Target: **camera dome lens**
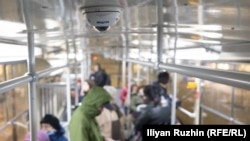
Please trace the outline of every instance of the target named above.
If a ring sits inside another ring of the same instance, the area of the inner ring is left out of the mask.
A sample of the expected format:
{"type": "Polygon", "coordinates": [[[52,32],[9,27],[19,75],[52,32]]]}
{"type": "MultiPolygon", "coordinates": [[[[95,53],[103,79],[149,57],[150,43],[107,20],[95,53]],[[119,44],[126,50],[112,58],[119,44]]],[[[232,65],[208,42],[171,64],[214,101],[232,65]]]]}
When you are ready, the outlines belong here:
{"type": "Polygon", "coordinates": [[[100,32],[103,32],[109,30],[110,26],[95,26],[95,29],[100,32]]]}

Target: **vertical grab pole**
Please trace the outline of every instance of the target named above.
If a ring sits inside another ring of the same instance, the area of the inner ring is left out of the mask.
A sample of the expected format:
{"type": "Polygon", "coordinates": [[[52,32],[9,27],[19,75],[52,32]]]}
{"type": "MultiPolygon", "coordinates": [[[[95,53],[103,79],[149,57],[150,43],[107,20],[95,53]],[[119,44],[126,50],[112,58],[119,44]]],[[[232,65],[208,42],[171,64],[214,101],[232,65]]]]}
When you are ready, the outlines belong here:
{"type": "MultiPolygon", "coordinates": [[[[194,124],[198,125],[201,124],[201,107],[200,109],[201,101],[201,88],[202,90],[201,85],[201,80],[200,78],[196,78],[197,87],[196,92],[194,110],[195,115],[194,120],[194,124]]],[[[199,25],[203,25],[203,5],[202,0],[199,0],[198,11],[197,16],[198,14],[198,23],[199,25]]],[[[196,65],[201,66],[201,62],[200,61],[196,63],[198,64],[196,65]]]]}
{"type": "Polygon", "coordinates": [[[128,90],[126,98],[126,101],[127,105],[126,106],[128,107],[127,110],[128,115],[130,112],[130,107],[129,109],[131,97],[131,86],[132,82],[131,84],[132,78],[132,65],[133,65],[130,61],[128,64],[128,90]]]}
{"type": "Polygon", "coordinates": [[[70,76],[70,66],[69,62],[70,64],[69,59],[69,44],[67,38],[66,40],[66,51],[67,49],[66,53],[67,55],[66,60],[68,68],[67,66],[66,71],[66,75],[67,73],[66,80],[66,85],[67,83],[66,88],[66,92],[67,96],[66,94],[67,102],[67,123],[69,123],[71,115],[71,102],[70,87],[71,83],[70,76]]]}
{"type": "Polygon", "coordinates": [[[123,42],[123,49],[122,53],[123,51],[122,67],[122,86],[124,87],[126,84],[126,66],[127,60],[129,57],[129,37],[128,33],[129,23],[129,14],[130,14],[128,9],[127,2],[128,1],[124,1],[125,3],[124,2],[125,7],[124,12],[124,20],[125,32],[123,36],[122,34],[123,42]]]}
{"type": "Polygon", "coordinates": [[[81,69],[81,77],[82,83],[84,81],[86,76],[87,76],[85,65],[86,65],[86,43],[84,38],[81,42],[82,46],[81,44],[82,47],[81,52],[82,50],[82,54],[81,69]]]}
{"type": "Polygon", "coordinates": [[[78,94],[77,80],[78,70],[77,71],[78,66],[77,57],[77,47],[76,46],[74,37],[73,36],[73,41],[72,39],[74,50],[74,66],[75,80],[75,106],[77,106],[79,102],[79,94],[78,96],[79,92],[78,94]]]}
{"type": "MultiPolygon", "coordinates": [[[[173,86],[173,93],[172,102],[171,117],[171,124],[174,125],[176,121],[176,105],[177,89],[177,83],[178,79],[177,81],[178,77],[177,79],[177,73],[174,73],[173,86]]],[[[177,46],[178,34],[178,7],[177,0],[174,0],[175,14],[175,35],[174,50],[173,64],[176,64],[176,50],[177,46]]]]}
{"type": "Polygon", "coordinates": [[[146,79],[146,84],[149,84],[149,78],[150,80],[149,75],[149,67],[142,66],[147,69],[144,70],[146,70],[146,74],[145,81],[146,79]]]}
{"type": "Polygon", "coordinates": [[[163,4],[162,0],[157,0],[157,14],[158,18],[157,31],[157,64],[161,63],[162,61],[163,44],[163,4]]]}
{"type": "MultiPolygon", "coordinates": [[[[122,63],[122,86],[123,88],[126,84],[126,65],[127,61],[126,61],[128,58],[128,49],[129,51],[128,47],[129,49],[128,44],[128,36],[126,35],[128,33],[123,33],[126,34],[121,37],[123,37],[123,45],[124,43],[123,47],[123,51],[122,49],[123,54],[122,58],[123,56],[122,63]]],[[[124,31],[127,32],[127,31],[128,30],[124,31]]]]}
{"type": "MultiPolygon", "coordinates": [[[[142,66],[140,64],[136,64],[137,71],[136,74],[137,75],[136,82],[137,85],[140,85],[141,75],[141,70],[142,66]]],[[[139,58],[141,58],[141,45],[142,47],[141,42],[141,35],[138,35],[139,45],[138,47],[139,51],[139,58]]],[[[135,15],[137,15],[138,20],[139,18],[139,9],[135,9],[135,15]]],[[[140,24],[140,22],[141,21],[137,20],[136,24],[139,28],[140,24]]]]}
{"type": "Polygon", "coordinates": [[[204,80],[200,80],[200,92],[199,99],[200,97],[199,108],[200,112],[199,113],[200,118],[199,119],[199,124],[200,126],[203,122],[203,118],[202,114],[203,116],[202,111],[203,113],[201,106],[204,94],[203,96],[203,92],[204,80]]]}
{"type": "MultiPolygon", "coordinates": [[[[201,101],[201,88],[202,90],[201,85],[201,79],[197,78],[195,79],[197,86],[195,95],[195,99],[194,112],[195,116],[194,119],[194,123],[195,125],[199,125],[201,123],[200,120],[201,122],[200,116],[201,118],[201,112],[200,114],[201,108],[200,109],[201,101]]],[[[199,62],[197,62],[197,65],[199,66],[202,64],[199,62]]]]}
{"type": "Polygon", "coordinates": [[[122,86],[123,88],[126,84],[126,55],[125,54],[126,50],[124,46],[123,49],[124,47],[123,52],[122,66],[122,86]]]}
{"type": "Polygon", "coordinates": [[[72,2],[69,3],[72,4],[68,7],[70,12],[71,29],[71,33],[72,43],[74,50],[74,65],[75,81],[75,85],[74,83],[75,89],[74,88],[75,92],[75,106],[79,105],[78,104],[79,98],[77,86],[77,72],[78,74],[77,67],[78,67],[77,62],[77,49],[75,41],[74,32],[74,23],[72,17],[74,17],[73,13],[72,12],[74,8],[74,6],[72,2]]]}
{"type": "MultiPolygon", "coordinates": [[[[231,100],[231,112],[230,110],[231,114],[231,119],[233,123],[235,123],[234,120],[234,109],[235,95],[235,87],[232,87],[231,100]]],[[[232,68],[234,72],[235,68],[235,66],[234,63],[232,67],[234,68],[232,68]]]]}
{"type": "Polygon", "coordinates": [[[92,60],[91,51],[89,47],[88,46],[87,57],[87,66],[86,66],[88,69],[88,73],[87,73],[89,77],[92,72],[92,64],[91,66],[92,62],[91,58],[92,60]]]}
{"type": "Polygon", "coordinates": [[[29,99],[29,120],[30,120],[29,124],[31,135],[31,140],[33,141],[37,141],[37,129],[38,125],[37,118],[37,104],[36,85],[36,81],[35,64],[35,60],[34,43],[34,39],[33,26],[32,22],[30,18],[31,17],[30,12],[30,5],[29,1],[25,0],[24,0],[21,2],[21,6],[23,13],[23,17],[26,24],[27,31],[28,49],[28,58],[27,62],[28,70],[28,74],[33,78],[29,83],[28,87],[29,99]]]}
{"type": "Polygon", "coordinates": [[[234,120],[234,108],[235,94],[235,87],[232,87],[231,100],[231,112],[230,110],[231,114],[232,122],[235,123],[234,120]]]}
{"type": "Polygon", "coordinates": [[[140,82],[141,78],[141,68],[144,67],[138,64],[137,65],[137,85],[140,85],[141,80],[140,82]]]}

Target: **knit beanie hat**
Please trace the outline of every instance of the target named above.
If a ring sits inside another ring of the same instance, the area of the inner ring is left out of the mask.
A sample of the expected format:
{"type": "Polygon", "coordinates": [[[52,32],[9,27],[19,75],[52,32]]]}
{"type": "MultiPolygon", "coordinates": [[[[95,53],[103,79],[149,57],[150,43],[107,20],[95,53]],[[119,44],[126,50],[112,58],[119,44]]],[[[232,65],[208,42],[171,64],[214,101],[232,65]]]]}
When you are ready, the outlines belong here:
{"type": "Polygon", "coordinates": [[[61,128],[60,123],[57,117],[54,116],[50,114],[46,114],[40,122],[40,124],[50,124],[55,130],[59,130],[61,128]]]}

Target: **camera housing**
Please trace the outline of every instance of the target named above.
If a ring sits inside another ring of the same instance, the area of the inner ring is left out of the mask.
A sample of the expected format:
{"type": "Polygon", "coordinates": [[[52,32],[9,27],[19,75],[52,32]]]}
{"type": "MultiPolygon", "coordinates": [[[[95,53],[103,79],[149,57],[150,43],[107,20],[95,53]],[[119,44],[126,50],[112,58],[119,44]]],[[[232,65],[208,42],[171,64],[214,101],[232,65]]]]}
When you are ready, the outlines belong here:
{"type": "Polygon", "coordinates": [[[104,32],[109,30],[111,26],[115,25],[120,19],[121,12],[121,8],[117,6],[93,6],[89,7],[81,7],[82,14],[85,15],[86,13],[86,17],[89,24],[94,27],[95,30],[99,32],[104,32]]]}
{"type": "Polygon", "coordinates": [[[96,31],[103,32],[108,31],[110,28],[110,26],[94,26],[94,28],[96,31]]]}

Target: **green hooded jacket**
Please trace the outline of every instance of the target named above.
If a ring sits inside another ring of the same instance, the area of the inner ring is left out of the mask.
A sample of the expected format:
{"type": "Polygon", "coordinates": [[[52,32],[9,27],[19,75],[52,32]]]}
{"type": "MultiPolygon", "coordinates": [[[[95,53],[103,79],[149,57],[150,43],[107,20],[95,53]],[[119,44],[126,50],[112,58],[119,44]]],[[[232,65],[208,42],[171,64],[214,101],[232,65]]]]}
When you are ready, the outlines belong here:
{"type": "Polygon", "coordinates": [[[69,124],[70,140],[73,141],[104,141],[104,139],[101,135],[101,133],[98,125],[96,121],[95,117],[99,115],[102,112],[97,108],[108,102],[111,100],[111,96],[106,92],[106,90],[100,87],[93,87],[88,93],[82,102],[82,105],[76,109],[72,116],[69,124]]]}

